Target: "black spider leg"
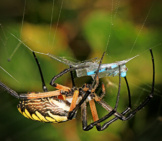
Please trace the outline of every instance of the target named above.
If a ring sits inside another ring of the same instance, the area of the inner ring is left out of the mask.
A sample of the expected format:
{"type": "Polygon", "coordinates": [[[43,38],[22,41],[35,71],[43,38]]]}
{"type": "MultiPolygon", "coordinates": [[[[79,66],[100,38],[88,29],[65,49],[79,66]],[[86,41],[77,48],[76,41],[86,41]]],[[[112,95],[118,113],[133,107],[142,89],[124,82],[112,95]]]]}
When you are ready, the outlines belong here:
{"type": "Polygon", "coordinates": [[[92,84],[92,88],[97,87],[95,85],[98,75],[100,68],[100,67],[102,63],[103,58],[106,52],[105,51],[102,55],[101,60],[100,58],[100,62],[98,68],[94,77],[94,80],[92,84]]]}
{"type": "MultiPolygon", "coordinates": [[[[0,86],[3,88],[9,93],[13,96],[18,99],[25,99],[25,97],[21,97],[21,95],[18,95],[18,93],[5,85],[4,83],[0,82],[0,86]]],[[[43,90],[46,91],[48,91],[45,84],[42,72],[38,61],[34,51],[33,50],[33,54],[37,64],[41,77],[43,90]]]]}
{"type": "MultiPolygon", "coordinates": [[[[73,71],[70,71],[71,78],[72,82],[72,87],[75,87],[75,83],[74,78],[73,71]]],[[[71,68],[72,68],[71,64],[70,67],[71,68]]]]}
{"type": "Polygon", "coordinates": [[[55,80],[62,76],[63,75],[67,73],[77,69],[81,69],[89,67],[90,66],[81,66],[77,67],[72,67],[64,70],[58,74],[53,77],[50,83],[51,86],[55,86],[55,80]]]}
{"type": "Polygon", "coordinates": [[[84,130],[87,126],[87,105],[85,100],[81,106],[81,110],[82,120],[82,129],[84,130]]]}
{"type": "Polygon", "coordinates": [[[48,91],[44,80],[43,74],[41,69],[40,64],[38,60],[34,51],[32,52],[34,57],[39,70],[40,75],[42,83],[42,88],[44,92],[47,92],[48,91]]]}
{"type": "Polygon", "coordinates": [[[68,119],[71,120],[75,115],[76,111],[78,111],[78,110],[83,103],[91,93],[92,89],[95,88],[96,88],[95,82],[96,82],[98,75],[101,64],[104,56],[106,52],[104,52],[100,60],[100,62],[97,70],[95,75],[94,80],[92,84],[92,86],[85,94],[82,99],[76,106],[73,110],[69,112],[69,114],[68,119]]]}
{"type": "MultiPolygon", "coordinates": [[[[112,119],[113,120],[108,121],[101,126],[103,127],[101,127],[97,125],[96,126],[99,131],[103,131],[104,129],[108,128],[109,125],[119,119],[120,115],[123,116],[130,111],[132,106],[131,105],[131,96],[128,82],[125,76],[124,78],[126,83],[128,94],[128,99],[129,103],[128,101],[128,107],[120,114],[115,113],[114,114],[116,117],[112,119]],[[116,116],[115,114],[116,114],[118,115],[116,116]]],[[[101,103],[97,102],[100,104],[102,105],[100,106],[103,106],[107,105],[107,107],[109,106],[101,101],[99,102],[101,103]]],[[[107,111],[109,111],[108,109],[107,111]]]]}
{"type": "MultiPolygon", "coordinates": [[[[117,96],[115,106],[116,107],[112,108],[108,105],[107,106],[106,102],[102,101],[103,100],[97,101],[97,102],[108,111],[110,111],[108,114],[96,121],[91,123],[88,125],[87,125],[87,119],[83,119],[84,122],[86,122],[86,123],[83,123],[83,130],[87,131],[91,129],[92,129],[95,125],[98,131],[104,130],[103,129],[103,128],[105,129],[104,125],[102,126],[98,123],[100,123],[104,121],[110,117],[114,114],[116,115],[114,116],[120,116],[120,114],[118,113],[116,113],[119,101],[120,94],[121,82],[121,73],[120,64],[119,66],[119,83],[117,96]]],[[[82,111],[85,112],[87,110],[83,108],[82,111]]],[[[85,116],[82,117],[85,118],[85,116]]],[[[84,114],[86,113],[82,113],[84,114]]]]}
{"type": "Polygon", "coordinates": [[[129,113],[128,114],[126,117],[121,117],[122,120],[129,120],[131,118],[140,110],[146,105],[148,104],[153,97],[154,96],[154,92],[155,80],[155,66],[153,53],[151,48],[150,50],[152,62],[153,72],[153,74],[152,78],[153,76],[152,81],[152,89],[150,93],[146,98],[139,106],[129,113]]]}
{"type": "MultiPolygon", "coordinates": [[[[81,106],[81,110],[82,120],[82,127],[84,131],[87,127],[87,103],[85,100],[84,102],[81,106]]],[[[105,91],[102,91],[101,96],[100,94],[100,99],[102,99],[104,97],[105,93],[105,91]]],[[[100,126],[100,124],[99,122],[96,126],[96,127],[99,126],[100,126]]]]}
{"type": "Polygon", "coordinates": [[[0,86],[13,96],[18,99],[20,98],[20,97],[17,92],[8,87],[4,84],[1,82],[0,81],[0,86]]]}
{"type": "MultiPolygon", "coordinates": [[[[114,114],[116,117],[109,121],[103,124],[101,128],[96,124],[97,129],[100,131],[104,130],[105,129],[111,124],[117,120],[119,119],[122,120],[128,120],[134,116],[136,112],[137,112],[145,106],[152,98],[154,94],[155,77],[155,70],[154,59],[152,51],[152,49],[150,49],[151,56],[152,58],[153,70],[153,74],[152,89],[150,95],[147,97],[146,98],[143,102],[143,103],[138,106],[137,108],[132,111],[130,111],[132,107],[131,104],[131,98],[130,91],[127,79],[125,78],[127,77],[124,77],[126,82],[128,94],[129,103],[127,108],[120,114],[122,115],[119,115],[115,113],[114,114]],[[126,115],[128,112],[128,116],[124,117],[125,113],[126,115]]],[[[82,111],[84,111],[83,109],[82,111]]],[[[85,123],[84,125],[86,125],[85,123]]]]}

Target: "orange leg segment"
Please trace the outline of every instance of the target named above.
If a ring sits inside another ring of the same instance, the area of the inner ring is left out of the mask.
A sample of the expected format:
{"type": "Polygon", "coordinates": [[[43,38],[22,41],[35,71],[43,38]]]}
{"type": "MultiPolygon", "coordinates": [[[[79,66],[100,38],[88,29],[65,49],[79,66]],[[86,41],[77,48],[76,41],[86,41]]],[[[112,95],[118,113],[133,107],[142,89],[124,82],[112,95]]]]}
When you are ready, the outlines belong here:
{"type": "Polygon", "coordinates": [[[69,92],[71,89],[68,87],[58,84],[56,84],[55,88],[59,89],[58,90],[46,92],[38,93],[33,93],[35,92],[27,94],[22,94],[20,95],[20,99],[31,99],[42,98],[54,96],[58,96],[58,100],[59,99],[65,100],[66,97],[65,96],[61,94],[61,90],[65,92],[69,92]]]}
{"type": "Polygon", "coordinates": [[[52,91],[39,93],[35,93],[34,92],[32,93],[26,94],[22,94],[21,93],[20,98],[25,99],[33,99],[42,98],[54,96],[61,96],[60,90],[55,90],[57,91],[52,91]]]}
{"type": "Polygon", "coordinates": [[[96,108],[94,100],[92,99],[93,100],[89,101],[91,111],[94,122],[95,121],[99,120],[96,108]]]}
{"type": "Polygon", "coordinates": [[[61,90],[69,92],[71,89],[68,87],[55,83],[55,88],[61,90]]]}
{"type": "Polygon", "coordinates": [[[73,95],[72,102],[70,107],[70,111],[71,111],[76,107],[76,103],[79,95],[79,91],[77,90],[75,90],[73,95]]]}

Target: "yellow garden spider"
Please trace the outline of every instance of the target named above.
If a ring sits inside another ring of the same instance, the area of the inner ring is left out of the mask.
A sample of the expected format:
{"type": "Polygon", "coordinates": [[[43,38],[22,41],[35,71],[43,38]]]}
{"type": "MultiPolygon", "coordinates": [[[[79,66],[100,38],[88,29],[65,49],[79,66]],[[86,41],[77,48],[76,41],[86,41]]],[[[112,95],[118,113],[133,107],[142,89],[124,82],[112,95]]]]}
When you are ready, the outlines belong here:
{"type": "Polygon", "coordinates": [[[82,120],[82,124],[83,130],[87,131],[91,129],[96,125],[97,131],[101,131],[107,128],[110,124],[119,119],[122,120],[127,120],[131,118],[151,100],[154,94],[155,72],[154,59],[153,54],[151,48],[150,51],[152,59],[153,69],[153,74],[152,89],[150,93],[142,103],[133,110],[131,108],[131,98],[129,86],[126,77],[124,77],[126,83],[128,94],[128,99],[129,103],[127,108],[121,113],[117,112],[118,105],[119,101],[121,82],[121,74],[120,76],[121,71],[119,65],[119,83],[117,97],[115,107],[113,108],[106,103],[102,98],[104,97],[105,93],[105,88],[103,83],[102,86],[102,92],[99,97],[95,92],[96,88],[98,87],[99,81],[98,74],[105,52],[104,52],[102,56],[92,84],[84,84],[81,88],[75,87],[74,79],[72,73],[73,70],[79,69],[85,67],[89,66],[75,67],[71,67],[63,71],[57,75],[53,77],[50,84],[59,90],[52,91],[48,91],[44,81],[44,78],[38,61],[36,56],[34,52],[33,53],[35,59],[40,73],[43,89],[44,92],[36,93],[22,94],[18,95],[18,93],[11,89],[1,82],[0,81],[0,86],[2,87],[9,93],[20,100],[18,105],[18,109],[22,115],[30,119],[38,121],[47,122],[51,122],[55,123],[64,122],[70,120],[74,118],[79,108],[81,107],[82,120]],[[71,71],[71,75],[73,87],[71,88],[55,83],[55,80],[63,75],[71,71]],[[108,111],[108,114],[99,119],[96,108],[95,102],[99,103],[102,107],[108,111]],[[94,122],[88,125],[87,124],[87,114],[86,103],[89,102],[92,115],[94,122]],[[115,117],[101,125],[101,123],[111,117],[113,114],[115,117]]]}

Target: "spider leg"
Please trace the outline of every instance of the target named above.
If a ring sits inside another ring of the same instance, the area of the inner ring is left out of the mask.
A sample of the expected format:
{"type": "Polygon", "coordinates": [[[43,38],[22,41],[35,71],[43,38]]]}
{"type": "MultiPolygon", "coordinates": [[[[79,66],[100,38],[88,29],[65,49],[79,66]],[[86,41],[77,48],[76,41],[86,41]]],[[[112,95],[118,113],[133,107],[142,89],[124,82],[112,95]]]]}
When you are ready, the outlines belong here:
{"type": "Polygon", "coordinates": [[[121,73],[120,67],[119,65],[119,84],[117,97],[115,107],[113,108],[107,104],[105,103],[107,102],[105,102],[99,98],[98,97],[96,94],[94,100],[95,98],[95,102],[96,101],[104,108],[108,111],[109,111],[109,113],[103,117],[86,126],[85,128],[84,126],[84,130],[87,131],[91,129],[95,126],[96,126],[97,130],[100,131],[104,129],[105,129],[104,125],[102,126],[101,127],[99,123],[103,122],[104,121],[113,115],[121,117],[121,114],[120,114],[116,112],[117,110],[118,105],[119,101],[120,94],[121,82],[121,78],[120,71],[121,73]]]}
{"type": "Polygon", "coordinates": [[[55,96],[62,96],[63,99],[62,93],[61,95],[60,90],[55,90],[57,91],[52,91],[44,92],[36,93],[32,92],[34,93],[25,94],[21,94],[20,93],[19,98],[24,100],[27,99],[35,99],[48,97],[55,96]]]}
{"type": "Polygon", "coordinates": [[[89,101],[91,111],[94,122],[95,121],[99,120],[96,108],[95,104],[94,99],[93,99],[89,101]]]}
{"type": "MultiPolygon", "coordinates": [[[[42,87],[44,92],[47,92],[48,91],[46,86],[45,83],[42,71],[39,63],[34,51],[32,52],[38,67],[40,74],[42,82],[42,87]]],[[[2,87],[9,93],[13,96],[17,98],[18,100],[20,98],[21,100],[22,98],[20,95],[19,96],[17,92],[8,87],[4,84],[1,82],[0,83],[1,88],[2,87]]],[[[23,98],[24,100],[25,98],[25,97],[23,98]]],[[[27,95],[26,97],[27,98],[27,95]]]]}
{"type": "MultiPolygon", "coordinates": [[[[98,114],[97,111],[95,104],[95,102],[93,98],[91,101],[89,101],[91,111],[93,119],[94,122],[99,120],[98,114]]],[[[96,126],[97,130],[101,128],[101,124],[99,123],[97,123],[96,126]]],[[[88,127],[84,127],[84,131],[86,128],[88,127]]]]}
{"type": "Polygon", "coordinates": [[[75,90],[73,96],[72,101],[70,107],[70,111],[71,111],[76,107],[76,103],[79,95],[79,91],[77,90],[75,90]]]}
{"type": "MultiPolygon", "coordinates": [[[[73,71],[70,71],[71,78],[72,82],[72,87],[75,87],[75,83],[73,73],[73,71]]],[[[70,67],[71,68],[72,68],[71,64],[70,67]]]]}
{"type": "Polygon", "coordinates": [[[1,82],[0,81],[0,86],[3,88],[9,93],[13,96],[18,99],[20,98],[17,92],[8,87],[4,84],[1,82]]]}
{"type": "Polygon", "coordinates": [[[41,76],[42,86],[43,91],[46,92],[48,91],[46,86],[45,83],[42,71],[40,65],[39,61],[38,60],[34,51],[32,52],[34,57],[39,70],[40,76],[41,76]]]}
{"type": "Polygon", "coordinates": [[[89,66],[74,67],[69,66],[71,67],[69,68],[64,70],[60,73],[52,78],[51,83],[50,81],[50,85],[56,88],[57,89],[59,89],[64,91],[68,91],[72,90],[68,87],[55,83],[55,80],[60,77],[64,74],[68,72],[72,73],[71,74],[72,83],[73,87],[75,86],[74,79],[72,72],[72,71],[76,69],[79,69],[84,68],[89,66]]]}
{"type": "Polygon", "coordinates": [[[85,130],[87,126],[87,108],[86,101],[82,103],[84,104],[81,105],[81,109],[82,121],[82,129],[85,130]]]}
{"type": "Polygon", "coordinates": [[[60,90],[46,92],[40,93],[36,93],[24,94],[20,94],[20,95],[15,91],[4,84],[5,83],[0,82],[0,86],[9,93],[13,96],[18,99],[24,99],[22,100],[28,99],[32,99],[41,98],[53,96],[61,96],[60,90]]]}
{"type": "MultiPolygon", "coordinates": [[[[82,120],[82,126],[83,130],[85,130],[86,132],[87,126],[87,106],[85,101],[81,106],[81,110],[82,120]]],[[[97,121],[99,119],[98,116],[94,101],[95,100],[92,100],[89,102],[90,106],[92,115],[94,121],[97,121]]],[[[97,126],[100,126],[100,124],[97,124],[97,126]]]]}
{"type": "MultiPolygon", "coordinates": [[[[87,126],[87,121],[85,119],[82,121],[83,125],[83,130],[87,131],[91,129],[95,126],[96,126],[97,130],[100,131],[102,130],[103,126],[101,128],[100,123],[105,120],[111,116],[115,113],[114,109],[113,108],[107,115],[103,117],[98,120],[93,122],[88,125],[87,126]],[[84,120],[84,124],[83,122],[84,120]],[[86,123],[85,124],[85,122],[86,122],[86,123]]],[[[86,118],[85,117],[85,116],[82,115],[82,117],[86,118]]]]}
{"type": "MultiPolygon", "coordinates": [[[[95,89],[98,85],[98,81],[97,78],[98,80],[98,75],[99,71],[103,58],[105,54],[105,51],[102,56],[97,70],[95,75],[94,80],[92,84],[92,86],[85,94],[82,99],[78,104],[79,105],[75,105],[77,106],[71,111],[69,113],[68,119],[72,119],[74,116],[76,112],[87,98],[91,93],[93,91],[95,91],[95,89]],[[95,83],[96,81],[96,85],[95,83]]],[[[69,69],[71,68],[64,70],[66,71],[67,70],[72,71],[69,69]]],[[[51,82],[54,82],[52,81],[56,79],[54,79],[53,78],[51,82]]]]}
{"type": "Polygon", "coordinates": [[[129,85],[126,77],[124,77],[126,83],[128,94],[128,102],[129,100],[128,105],[128,109],[131,109],[132,108],[131,99],[131,95],[129,85]]]}
{"type": "Polygon", "coordinates": [[[93,88],[92,86],[93,89],[93,93],[95,91],[99,84],[99,78],[100,77],[96,76],[96,83],[93,88]]]}
{"type": "Polygon", "coordinates": [[[60,90],[69,92],[71,89],[68,87],[61,85],[57,83],[54,83],[53,87],[55,87],[55,88],[60,90]]]}
{"type": "Polygon", "coordinates": [[[152,98],[153,98],[154,94],[155,79],[155,67],[153,53],[151,48],[150,50],[152,61],[153,70],[153,74],[152,78],[153,76],[152,81],[152,89],[149,95],[150,96],[147,96],[145,100],[136,108],[128,114],[126,118],[122,120],[127,120],[133,117],[136,113],[137,112],[143,108],[147,103],[148,105],[148,101],[149,103],[152,98]]]}
{"type": "Polygon", "coordinates": [[[132,106],[131,105],[131,98],[130,91],[127,79],[126,80],[126,76],[125,79],[127,87],[128,95],[129,102],[128,106],[121,114],[121,116],[117,116],[111,120],[103,124],[101,128],[100,129],[100,130],[104,130],[105,129],[112,123],[119,119],[124,120],[128,120],[133,117],[136,113],[137,112],[143,108],[152,98],[154,94],[155,77],[155,70],[154,59],[152,51],[152,49],[150,49],[151,57],[152,57],[153,73],[152,89],[150,95],[147,97],[146,98],[143,102],[143,103],[138,106],[137,108],[132,111],[130,111],[132,106]],[[128,114],[126,117],[123,115],[128,114]]]}
{"type": "MultiPolygon", "coordinates": [[[[1,82],[0,83],[1,88],[2,87],[9,93],[13,96],[17,98],[17,99],[21,98],[19,99],[28,99],[28,95],[22,94],[23,95],[18,95],[18,93],[10,88],[6,86],[6,85],[1,82]]],[[[35,60],[38,67],[41,78],[43,91],[46,92],[48,91],[46,86],[45,83],[42,71],[38,60],[34,51],[32,52],[35,60]]]]}
{"type": "Polygon", "coordinates": [[[71,120],[74,116],[76,112],[77,110],[78,112],[78,110],[83,103],[87,98],[91,92],[90,91],[86,91],[86,93],[85,94],[81,100],[72,111],[69,112],[68,119],[71,120]]]}
{"type": "MultiPolygon", "coordinates": [[[[65,91],[70,91],[70,88],[56,83],[54,83],[53,86],[57,89],[59,89],[65,91]]],[[[72,87],[75,87],[75,85],[73,73],[74,72],[70,71],[72,83],[72,87]]],[[[72,68],[71,65],[70,68],[72,68]]]]}
{"type": "MultiPolygon", "coordinates": [[[[121,113],[121,116],[120,115],[120,114],[116,114],[119,116],[117,116],[109,121],[103,124],[102,127],[97,128],[101,131],[105,129],[112,123],[119,119],[119,117],[120,117],[123,116],[130,111],[132,106],[131,105],[131,97],[129,85],[126,77],[124,77],[126,83],[128,94],[128,102],[129,100],[128,107],[121,113]]],[[[109,111],[111,110],[111,107],[104,102],[103,101],[99,101],[101,102],[97,102],[103,107],[105,107],[106,110],[109,111]]],[[[104,87],[102,91],[105,93],[104,91],[104,87]]],[[[101,95],[100,98],[102,99],[101,95]]]]}
{"type": "MultiPolygon", "coordinates": [[[[89,128],[87,125],[87,109],[86,102],[85,102],[81,105],[81,109],[82,121],[82,126],[83,130],[87,131],[93,128],[93,125],[89,125],[89,128]]],[[[95,122],[94,124],[95,124],[98,131],[101,131],[105,129],[112,123],[119,119],[120,118],[116,117],[111,120],[105,123],[101,126],[100,124],[95,122]]],[[[120,114],[124,115],[130,110],[127,108],[128,109],[123,112],[120,114]]],[[[109,108],[109,111],[111,109],[112,111],[112,108],[109,108]]]]}
{"type": "MultiPolygon", "coordinates": [[[[107,122],[102,125],[101,127],[97,128],[99,130],[97,131],[102,131],[107,128],[108,128],[108,126],[120,118],[118,117],[116,117],[107,122]]],[[[129,112],[130,109],[128,108],[123,112],[120,114],[123,116],[128,112],[129,112]]],[[[95,126],[97,127],[97,125],[95,126]]]]}
{"type": "Polygon", "coordinates": [[[102,92],[100,96],[100,100],[101,98],[102,100],[105,95],[105,87],[103,82],[102,85],[102,92]]]}
{"type": "Polygon", "coordinates": [[[154,96],[154,92],[155,78],[155,67],[153,53],[151,48],[150,50],[152,61],[153,70],[153,74],[152,78],[153,76],[152,80],[153,78],[152,83],[152,89],[149,95],[150,96],[147,96],[145,100],[137,107],[133,110],[131,111],[130,112],[131,106],[131,99],[130,92],[128,84],[126,77],[125,76],[125,80],[127,85],[128,90],[129,104],[128,108],[124,111],[123,110],[122,115],[124,115],[128,113],[128,114],[125,118],[125,116],[120,117],[121,120],[129,120],[131,118],[140,110],[146,105],[148,104],[153,97],[154,96]]]}
{"type": "MultiPolygon", "coordinates": [[[[70,111],[71,111],[75,108],[77,100],[79,95],[79,91],[77,90],[75,90],[73,94],[72,102],[71,103],[69,112],[70,111]]],[[[56,83],[53,83],[53,85],[51,85],[58,89],[62,90],[66,92],[72,90],[70,88],[56,83]]],[[[74,78],[73,73],[74,72],[70,71],[72,83],[72,86],[74,89],[75,85],[74,78]]],[[[72,68],[72,66],[69,67],[72,68]]]]}
{"type": "Polygon", "coordinates": [[[55,80],[60,77],[66,73],[70,72],[77,69],[80,69],[85,68],[90,66],[80,66],[78,67],[72,67],[64,70],[58,74],[53,77],[50,83],[51,86],[54,86],[55,84],[55,80]]]}
{"type": "Polygon", "coordinates": [[[99,102],[97,101],[100,105],[108,111],[111,112],[109,114],[101,118],[100,120],[95,123],[93,123],[93,125],[97,124],[96,125],[98,131],[103,131],[105,129],[112,123],[119,119],[121,119],[122,121],[122,119],[126,113],[128,113],[130,110],[129,106],[128,108],[127,108],[121,113],[116,112],[113,108],[112,111],[110,106],[105,103],[107,102],[101,101],[99,102]],[[98,126],[97,123],[98,122],[100,123],[101,122],[105,120],[111,116],[113,116],[111,115],[117,116],[109,121],[105,122],[102,126],[98,126]]]}
{"type": "Polygon", "coordinates": [[[96,77],[97,79],[98,75],[102,61],[104,56],[106,52],[105,51],[102,55],[98,68],[94,77],[94,80],[92,84],[92,88],[95,87],[95,84],[97,80],[96,77]]]}

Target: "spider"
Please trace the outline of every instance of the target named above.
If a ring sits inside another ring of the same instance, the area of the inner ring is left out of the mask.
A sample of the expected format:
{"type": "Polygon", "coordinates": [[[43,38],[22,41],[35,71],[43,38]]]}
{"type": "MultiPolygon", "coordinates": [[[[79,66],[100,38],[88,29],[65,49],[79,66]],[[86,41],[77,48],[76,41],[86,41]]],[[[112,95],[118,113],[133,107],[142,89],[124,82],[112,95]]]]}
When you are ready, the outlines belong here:
{"type": "Polygon", "coordinates": [[[99,97],[95,92],[95,91],[99,84],[99,80],[98,75],[100,68],[105,52],[104,52],[102,56],[92,84],[85,84],[81,87],[76,87],[74,82],[74,78],[72,72],[74,70],[90,66],[75,67],[71,67],[62,71],[62,72],[52,78],[50,85],[54,87],[59,90],[52,91],[48,91],[46,86],[40,65],[34,51],[33,54],[38,67],[41,78],[42,83],[42,87],[44,92],[35,93],[35,92],[27,94],[22,94],[18,95],[18,93],[7,86],[0,81],[0,86],[4,88],[10,94],[20,100],[17,107],[20,113],[24,116],[30,119],[38,121],[47,122],[58,123],[67,121],[75,118],[77,111],[81,107],[82,122],[82,126],[83,130],[87,131],[91,129],[95,126],[98,131],[101,131],[105,129],[112,123],[119,119],[123,121],[128,120],[131,118],[140,110],[152,99],[154,94],[155,74],[154,58],[153,56],[152,49],[150,49],[151,56],[152,58],[153,72],[152,89],[150,93],[142,103],[132,110],[131,107],[131,97],[128,82],[126,77],[124,77],[126,83],[128,94],[128,107],[121,113],[117,112],[118,105],[119,101],[121,82],[121,74],[120,76],[121,70],[119,65],[119,83],[118,90],[115,107],[114,108],[107,104],[103,99],[105,92],[105,87],[102,82],[102,92],[99,97]],[[71,88],[55,83],[55,80],[63,75],[70,72],[72,81],[73,87],[71,88]],[[99,103],[108,113],[108,114],[99,119],[96,108],[95,102],[99,103]],[[89,101],[90,108],[94,122],[87,124],[87,107],[86,105],[89,101]],[[110,121],[105,121],[114,115],[114,118],[109,120],[110,121]],[[104,121],[106,122],[101,125],[101,124],[104,121]]]}

